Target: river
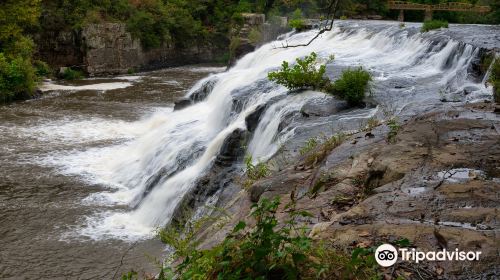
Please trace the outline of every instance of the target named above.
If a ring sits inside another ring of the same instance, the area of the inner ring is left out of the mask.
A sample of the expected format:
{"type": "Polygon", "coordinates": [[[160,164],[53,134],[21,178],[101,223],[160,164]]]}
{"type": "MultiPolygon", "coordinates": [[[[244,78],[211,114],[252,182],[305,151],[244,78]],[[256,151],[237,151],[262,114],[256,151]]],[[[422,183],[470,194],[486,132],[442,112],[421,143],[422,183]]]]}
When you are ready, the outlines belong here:
{"type": "MultiPolygon", "coordinates": [[[[417,23],[402,27],[396,22],[343,21],[305,48],[279,48],[284,42],[271,42],[239,60],[229,71],[212,67],[184,67],[107,79],[87,79],[74,84],[45,83],[43,87],[47,92],[43,98],[0,107],[0,222],[0,278],[5,279],[33,278],[50,279],[108,279],[131,268],[154,271],[154,259],[162,255],[163,246],[152,237],[154,229],[169,222],[182,198],[193,189],[201,175],[210,171],[227,137],[238,129],[246,129],[245,119],[263,104],[268,105],[248,145],[248,151],[257,161],[271,158],[282,145],[312,136],[311,127],[330,128],[332,133],[359,128],[361,123],[373,117],[381,119],[394,116],[404,120],[417,114],[468,102],[491,99],[491,87],[486,87],[483,78],[473,71],[482,49],[498,46],[500,32],[497,26],[451,25],[450,29],[421,34],[417,23]],[[326,98],[323,94],[309,91],[288,96],[285,89],[267,81],[267,72],[278,68],[283,60],[291,62],[314,51],[323,62],[335,54],[335,60],[327,66],[327,75],[335,79],[347,67],[362,66],[373,74],[370,98],[372,106],[342,111],[331,116],[305,119],[299,112],[305,103],[326,98]],[[205,99],[182,110],[173,111],[173,102],[182,96],[198,94],[208,83],[213,83],[205,99]]],[[[307,41],[317,31],[311,31],[284,38],[290,44],[307,41]]]]}

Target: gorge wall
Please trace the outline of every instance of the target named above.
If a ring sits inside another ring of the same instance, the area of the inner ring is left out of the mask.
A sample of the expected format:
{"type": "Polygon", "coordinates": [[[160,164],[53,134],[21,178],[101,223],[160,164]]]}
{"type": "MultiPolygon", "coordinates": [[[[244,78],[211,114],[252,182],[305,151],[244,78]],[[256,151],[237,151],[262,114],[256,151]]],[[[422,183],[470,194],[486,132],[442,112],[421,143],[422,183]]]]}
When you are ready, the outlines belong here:
{"type": "Polygon", "coordinates": [[[221,62],[227,62],[231,45],[233,45],[231,53],[231,62],[250,52],[262,43],[272,41],[278,36],[290,30],[287,26],[286,18],[281,18],[279,23],[266,23],[264,14],[244,14],[242,24],[233,29],[230,36],[239,44],[230,44],[229,36],[219,35],[207,40],[200,40],[196,42],[185,43],[186,47],[179,47],[170,42],[164,42],[159,48],[145,49],[142,45],[140,39],[136,38],[128,31],[125,23],[110,23],[88,24],[80,30],[45,30],[34,38],[38,47],[38,58],[50,64],[53,68],[70,67],[79,69],[87,73],[91,76],[97,76],[127,73],[133,71],[147,70],[198,63],[221,62]]]}
{"type": "Polygon", "coordinates": [[[35,37],[38,47],[38,57],[50,64],[53,68],[66,67],[80,68],[91,76],[96,76],[112,74],[121,74],[138,70],[146,70],[174,66],[198,63],[212,62],[222,58],[227,52],[229,43],[224,36],[210,41],[193,43],[188,47],[180,48],[165,42],[160,48],[144,49],[139,39],[134,38],[127,30],[125,23],[102,23],[100,24],[89,24],[80,31],[47,31],[35,37]]]}

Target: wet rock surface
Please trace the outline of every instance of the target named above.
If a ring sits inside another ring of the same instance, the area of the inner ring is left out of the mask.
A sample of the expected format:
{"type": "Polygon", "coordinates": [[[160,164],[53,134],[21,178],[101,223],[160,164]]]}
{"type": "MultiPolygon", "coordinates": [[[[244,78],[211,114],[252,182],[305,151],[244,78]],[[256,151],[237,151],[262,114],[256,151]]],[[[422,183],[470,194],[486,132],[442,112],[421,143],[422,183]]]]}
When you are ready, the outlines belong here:
{"type": "MultiPolygon", "coordinates": [[[[311,230],[311,237],[326,241],[341,249],[375,246],[380,243],[391,242],[405,238],[411,241],[411,246],[427,251],[444,249],[482,252],[480,262],[428,262],[424,264],[398,263],[393,270],[383,270],[389,280],[394,270],[404,270],[411,279],[495,279],[498,262],[498,249],[500,190],[500,116],[494,113],[494,104],[480,103],[430,113],[413,118],[403,125],[392,144],[387,141],[388,128],[385,124],[351,135],[339,146],[333,149],[325,159],[312,165],[305,164],[308,154],[300,156],[291,164],[271,176],[258,181],[247,190],[232,193],[233,201],[226,200],[225,207],[232,215],[232,222],[214,235],[205,233],[203,246],[218,243],[238,220],[247,220],[251,203],[265,197],[281,196],[282,205],[286,205],[292,196],[296,199],[298,210],[307,210],[315,216],[304,222],[311,230]]],[[[284,219],[287,215],[285,210],[278,215],[284,219]]]]}

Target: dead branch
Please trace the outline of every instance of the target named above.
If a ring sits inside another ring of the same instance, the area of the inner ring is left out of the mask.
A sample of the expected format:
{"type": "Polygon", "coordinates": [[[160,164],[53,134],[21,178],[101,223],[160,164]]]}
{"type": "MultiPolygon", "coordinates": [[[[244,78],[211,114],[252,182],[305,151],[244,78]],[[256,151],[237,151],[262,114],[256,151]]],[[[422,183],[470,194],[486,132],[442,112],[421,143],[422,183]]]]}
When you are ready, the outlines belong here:
{"type": "Polygon", "coordinates": [[[326,23],[324,28],[320,28],[319,32],[312,38],[306,43],[302,44],[292,45],[288,45],[288,41],[286,45],[282,43],[282,47],[277,47],[274,49],[281,48],[290,48],[308,46],[322,34],[328,31],[331,31],[333,28],[334,19],[338,4],[339,0],[332,0],[329,5],[328,8],[328,12],[326,18],[326,23]]]}

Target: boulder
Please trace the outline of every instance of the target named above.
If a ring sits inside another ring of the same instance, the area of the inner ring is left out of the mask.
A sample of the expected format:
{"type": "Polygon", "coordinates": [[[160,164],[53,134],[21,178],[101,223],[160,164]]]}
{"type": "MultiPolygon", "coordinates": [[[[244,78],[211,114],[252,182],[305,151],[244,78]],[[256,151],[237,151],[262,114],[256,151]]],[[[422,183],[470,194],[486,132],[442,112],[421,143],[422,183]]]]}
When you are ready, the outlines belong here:
{"type": "Polygon", "coordinates": [[[183,98],[179,100],[177,100],[174,104],[174,111],[180,110],[185,108],[191,105],[192,104],[192,100],[187,98],[183,98]]]}
{"type": "Polygon", "coordinates": [[[202,86],[198,89],[193,92],[189,95],[189,99],[195,102],[203,101],[212,91],[219,79],[217,77],[213,77],[213,78],[204,82],[202,86]]]}
{"type": "Polygon", "coordinates": [[[336,99],[336,98],[331,96],[325,95],[325,98],[315,98],[310,100],[305,103],[301,109],[301,112],[304,117],[315,116],[329,116],[336,113],[349,108],[348,103],[344,101],[336,99]]]}

